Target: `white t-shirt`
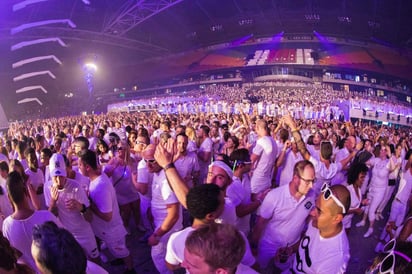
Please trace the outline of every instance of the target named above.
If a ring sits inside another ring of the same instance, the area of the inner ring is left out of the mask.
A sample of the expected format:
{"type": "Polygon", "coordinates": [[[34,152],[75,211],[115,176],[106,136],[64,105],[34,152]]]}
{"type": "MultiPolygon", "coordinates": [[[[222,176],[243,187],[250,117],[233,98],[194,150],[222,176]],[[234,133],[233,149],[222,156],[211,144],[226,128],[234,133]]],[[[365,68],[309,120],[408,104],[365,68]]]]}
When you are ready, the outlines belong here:
{"type": "MultiPolygon", "coordinates": [[[[152,188],[152,195],[151,208],[155,226],[157,230],[160,226],[167,216],[167,206],[171,204],[179,203],[179,202],[175,194],[170,187],[165,174],[162,169],[159,173],[154,173],[153,177],[152,188]]],[[[170,231],[179,231],[182,227],[182,215],[179,211],[179,218],[176,222],[173,227],[170,231]]]]}
{"type": "Polygon", "coordinates": [[[188,153],[184,156],[179,157],[174,163],[176,169],[180,176],[184,181],[189,188],[193,187],[192,173],[199,172],[200,169],[197,156],[194,152],[186,152],[188,153]]]}
{"type": "Polygon", "coordinates": [[[344,229],[334,237],[326,238],[321,237],[317,228],[313,227],[312,223],[309,223],[307,232],[301,241],[293,263],[293,267],[294,273],[304,273],[308,274],[323,273],[332,273],[336,274],[345,273],[350,257],[349,242],[344,229]]]}
{"type": "Polygon", "coordinates": [[[126,235],[127,233],[120,216],[118,203],[115,191],[113,186],[110,180],[106,174],[102,173],[102,174],[90,182],[89,193],[89,197],[97,207],[102,213],[107,213],[112,212],[112,219],[107,222],[102,219],[95,214],[93,216],[91,223],[94,232],[96,236],[104,240],[113,237],[121,237],[126,235]]]}
{"type": "Polygon", "coordinates": [[[148,184],[147,193],[144,195],[139,193],[139,195],[151,200],[152,194],[152,189],[153,173],[150,173],[148,170],[147,165],[144,159],[143,159],[139,161],[137,169],[137,182],[143,184],[148,184]]]}
{"type": "Polygon", "coordinates": [[[387,159],[383,160],[378,157],[374,157],[376,158],[372,158],[369,162],[373,166],[372,171],[372,175],[370,185],[369,187],[378,188],[385,188],[388,186],[389,170],[390,164],[389,159],[387,159]]]}
{"type": "Polygon", "coordinates": [[[293,244],[298,241],[306,223],[306,219],[315,204],[315,199],[311,190],[306,196],[302,196],[298,202],[291,194],[289,189],[289,185],[285,185],[270,191],[263,201],[257,212],[257,214],[263,218],[268,219],[269,221],[262,235],[260,243],[266,242],[268,244],[280,247],[293,244]]]}
{"type": "Polygon", "coordinates": [[[252,193],[258,193],[267,189],[270,188],[274,165],[276,160],[277,150],[277,146],[275,142],[271,137],[267,136],[263,136],[257,140],[256,145],[253,150],[253,154],[260,156],[259,160],[255,164],[255,168],[252,175],[251,180],[251,187],[252,193]]]}
{"type": "MultiPolygon", "coordinates": [[[[251,191],[244,188],[239,178],[233,176],[233,180],[231,184],[227,188],[226,195],[231,202],[236,207],[242,204],[249,204],[251,201],[250,197],[251,195],[251,191]]],[[[250,214],[243,217],[236,217],[236,228],[242,232],[246,235],[248,235],[250,228],[250,214]]]]}
{"type": "Polygon", "coordinates": [[[182,263],[184,258],[184,254],[185,242],[188,236],[191,232],[195,230],[195,229],[191,227],[188,227],[180,231],[173,233],[170,237],[167,244],[167,248],[165,260],[170,264],[173,265],[178,265],[182,263]]]}
{"type": "Polygon", "coordinates": [[[54,215],[50,212],[46,210],[33,211],[35,212],[31,216],[26,219],[22,220],[17,220],[10,216],[9,216],[4,220],[2,228],[3,234],[10,242],[11,245],[23,253],[20,259],[27,264],[33,269],[37,269],[33,258],[31,254],[32,234],[33,228],[35,225],[42,224],[47,221],[52,221],[60,226],[60,223],[54,215]]]}
{"type": "Polygon", "coordinates": [[[314,158],[318,160],[320,160],[320,149],[316,149],[314,145],[306,145],[308,151],[310,155],[314,158]]]}
{"type": "Polygon", "coordinates": [[[342,166],[340,162],[334,163],[330,163],[329,168],[327,168],[325,164],[311,156],[309,160],[314,166],[315,167],[315,171],[316,179],[315,184],[313,187],[316,197],[318,193],[319,193],[322,186],[325,182],[329,184],[330,185],[331,180],[335,177],[338,172],[342,170],[342,166]]]}
{"type": "MultiPolygon", "coordinates": [[[[350,209],[354,209],[359,208],[362,198],[361,188],[358,188],[358,192],[357,194],[353,184],[350,185],[346,187],[349,191],[351,199],[350,209]]],[[[351,225],[352,219],[354,214],[346,214],[343,219],[342,223],[343,223],[345,229],[347,229],[351,227],[351,225]]]]}
{"type": "MultiPolygon", "coordinates": [[[[128,165],[124,166],[120,165],[115,168],[114,169],[111,177],[110,178],[115,189],[116,194],[119,205],[125,205],[135,201],[139,199],[138,192],[134,186],[132,180],[132,171],[136,173],[136,164],[131,167],[128,165]]],[[[110,166],[106,166],[107,169],[110,166]]]]}
{"type": "Polygon", "coordinates": [[[288,184],[292,181],[293,176],[293,172],[295,164],[300,161],[304,159],[298,151],[295,155],[295,153],[291,150],[290,150],[286,152],[284,164],[282,169],[280,172],[279,186],[282,186],[288,184]]]}
{"type": "MultiPolygon", "coordinates": [[[[34,188],[37,192],[38,187],[44,185],[45,181],[45,179],[41,169],[37,169],[37,171],[35,172],[30,169],[26,169],[25,172],[29,177],[29,183],[33,185],[34,188]]],[[[46,209],[45,203],[44,194],[37,194],[40,204],[40,209],[46,209]]]]}
{"type": "Polygon", "coordinates": [[[237,219],[236,212],[236,208],[232,202],[228,197],[226,197],[224,198],[225,202],[223,211],[221,214],[215,221],[218,223],[221,223],[230,224],[234,226],[236,225],[237,219]]]}
{"type": "MultiPolygon", "coordinates": [[[[92,243],[96,244],[93,231],[89,222],[85,220],[79,211],[67,209],[65,205],[66,200],[72,197],[89,208],[90,204],[88,198],[85,191],[75,180],[67,179],[64,189],[58,190],[59,196],[56,204],[58,211],[58,218],[63,225],[67,230],[71,232],[78,242],[83,246],[87,244],[92,243]]],[[[45,201],[47,206],[49,206],[51,199],[51,193],[52,181],[50,181],[45,183],[44,189],[45,201]]]]}
{"type": "Polygon", "coordinates": [[[73,171],[75,172],[75,176],[74,179],[86,192],[88,194],[90,182],[90,179],[87,177],[83,175],[79,172],[77,171],[73,171]]]}
{"type": "MultiPolygon", "coordinates": [[[[200,174],[199,178],[201,183],[206,179],[208,170],[208,167],[210,163],[210,160],[206,161],[206,162],[199,158],[198,161],[200,170],[200,174]]],[[[199,154],[200,152],[205,153],[205,152],[209,152],[212,154],[213,146],[213,142],[212,141],[208,136],[202,143],[199,148],[197,153],[199,154]]],[[[212,157],[214,155],[211,155],[211,156],[212,157]]]]}
{"type": "MultiPolygon", "coordinates": [[[[347,171],[345,170],[341,170],[336,174],[332,180],[332,185],[341,184],[345,184],[347,181],[347,171]]],[[[349,156],[350,152],[344,147],[337,152],[335,158],[335,163],[337,163],[341,161],[349,156]]]]}

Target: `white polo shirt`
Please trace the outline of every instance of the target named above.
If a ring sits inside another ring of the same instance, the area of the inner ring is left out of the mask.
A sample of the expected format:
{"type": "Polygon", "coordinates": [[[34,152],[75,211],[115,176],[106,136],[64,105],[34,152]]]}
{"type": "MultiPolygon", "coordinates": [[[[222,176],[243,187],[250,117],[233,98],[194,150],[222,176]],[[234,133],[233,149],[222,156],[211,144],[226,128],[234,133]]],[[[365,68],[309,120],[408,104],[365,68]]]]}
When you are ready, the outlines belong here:
{"type": "Polygon", "coordinates": [[[258,209],[257,214],[262,217],[269,220],[269,221],[262,235],[260,243],[265,242],[268,244],[282,246],[291,245],[299,240],[301,233],[304,228],[306,222],[305,221],[311,210],[315,204],[315,198],[311,191],[308,195],[304,196],[298,201],[290,194],[289,184],[277,188],[270,191],[265,198],[262,204],[258,209]]]}

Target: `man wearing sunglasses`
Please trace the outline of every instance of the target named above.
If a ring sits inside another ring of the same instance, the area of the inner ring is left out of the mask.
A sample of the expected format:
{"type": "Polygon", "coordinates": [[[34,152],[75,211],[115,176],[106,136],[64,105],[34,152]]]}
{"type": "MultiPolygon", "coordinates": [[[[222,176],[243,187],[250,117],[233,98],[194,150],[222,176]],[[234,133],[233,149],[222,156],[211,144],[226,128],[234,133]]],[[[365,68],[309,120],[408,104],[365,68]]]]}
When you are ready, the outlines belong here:
{"type": "Polygon", "coordinates": [[[160,273],[173,273],[166,267],[165,259],[167,243],[172,233],[179,231],[182,227],[182,215],[180,209],[180,204],[169,184],[166,177],[165,172],[157,162],[154,157],[156,146],[150,143],[143,152],[143,159],[146,163],[149,173],[153,173],[152,186],[152,191],[151,210],[155,227],[153,234],[148,239],[148,244],[152,246],[151,255],[154,263],[157,269],[160,273]]]}
{"type": "Polygon", "coordinates": [[[292,273],[345,273],[350,258],[349,243],[348,239],[342,224],[342,220],[344,216],[348,211],[350,206],[350,194],[346,187],[341,185],[335,185],[330,187],[326,184],[321,187],[321,192],[316,201],[316,206],[311,212],[312,221],[309,223],[308,228],[304,236],[299,243],[297,252],[291,269],[292,273]]]}
{"type": "Polygon", "coordinates": [[[267,194],[257,212],[258,217],[256,225],[252,232],[251,241],[251,247],[257,250],[257,256],[258,262],[262,270],[270,271],[273,266],[273,258],[276,267],[280,270],[284,270],[290,267],[291,260],[288,259],[292,251],[291,247],[298,243],[308,217],[315,203],[315,197],[311,191],[315,178],[315,172],[313,164],[305,159],[297,163],[294,167],[292,180],[289,184],[273,189],[267,194]],[[285,252],[288,256],[280,260],[280,252],[285,252]]]}

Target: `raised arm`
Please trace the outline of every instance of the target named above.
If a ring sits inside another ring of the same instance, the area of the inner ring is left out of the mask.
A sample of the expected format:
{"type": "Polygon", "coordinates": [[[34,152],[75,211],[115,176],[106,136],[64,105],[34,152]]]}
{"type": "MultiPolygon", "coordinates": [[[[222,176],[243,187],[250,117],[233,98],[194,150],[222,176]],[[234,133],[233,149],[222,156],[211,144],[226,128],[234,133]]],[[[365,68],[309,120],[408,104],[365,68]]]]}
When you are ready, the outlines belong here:
{"type": "Polygon", "coordinates": [[[294,120],[289,113],[283,117],[284,124],[286,124],[290,129],[296,143],[298,149],[304,159],[309,160],[311,155],[310,154],[307,149],[305,144],[298,129],[294,120]]]}
{"type": "Polygon", "coordinates": [[[180,203],[186,208],[186,196],[189,190],[187,186],[178,173],[174,166],[172,161],[175,149],[174,150],[175,145],[173,139],[169,138],[167,144],[161,144],[157,145],[154,157],[157,162],[165,171],[166,176],[170,186],[175,194],[180,203]]]}

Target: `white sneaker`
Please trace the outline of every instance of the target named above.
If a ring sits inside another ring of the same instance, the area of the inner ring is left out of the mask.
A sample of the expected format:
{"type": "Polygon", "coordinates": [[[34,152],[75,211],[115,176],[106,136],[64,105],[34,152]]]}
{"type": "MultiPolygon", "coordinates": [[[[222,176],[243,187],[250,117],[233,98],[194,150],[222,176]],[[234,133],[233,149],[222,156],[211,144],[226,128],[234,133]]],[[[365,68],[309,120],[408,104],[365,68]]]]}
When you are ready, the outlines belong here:
{"type": "Polygon", "coordinates": [[[364,233],[363,237],[366,238],[370,237],[373,233],[373,228],[369,228],[365,234],[364,233]]]}
{"type": "Polygon", "coordinates": [[[356,227],[361,227],[365,226],[366,222],[365,220],[362,220],[356,224],[356,227]]]}

